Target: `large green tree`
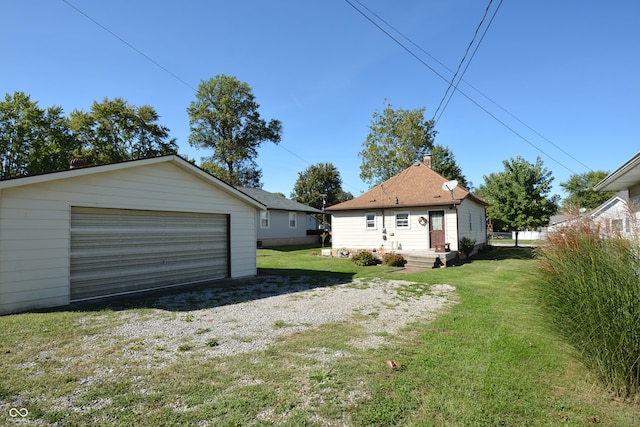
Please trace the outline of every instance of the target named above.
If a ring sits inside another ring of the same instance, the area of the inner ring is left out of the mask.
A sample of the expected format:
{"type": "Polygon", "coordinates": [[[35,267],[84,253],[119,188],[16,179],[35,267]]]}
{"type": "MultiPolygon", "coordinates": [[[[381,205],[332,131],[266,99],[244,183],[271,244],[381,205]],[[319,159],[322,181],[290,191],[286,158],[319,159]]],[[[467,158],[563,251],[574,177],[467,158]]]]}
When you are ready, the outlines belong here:
{"type": "Polygon", "coordinates": [[[45,108],[39,107],[37,102],[31,101],[30,96],[22,92],[16,92],[12,95],[6,94],[4,100],[0,102],[0,179],[49,172],[67,168],[70,158],[80,145],[71,136],[61,108],[56,106],[45,108]]]}
{"type": "Polygon", "coordinates": [[[187,109],[190,119],[190,131],[189,142],[191,146],[213,150],[213,154],[204,161],[219,174],[217,176],[231,184],[250,187],[260,187],[260,178],[261,174],[255,161],[258,155],[258,148],[264,142],[280,143],[282,126],[280,121],[273,119],[268,122],[261,118],[258,111],[259,105],[256,101],[250,86],[234,77],[221,74],[212,79],[199,83],[196,98],[187,109]],[[217,165],[216,169],[212,165],[217,165]]]}
{"type": "Polygon", "coordinates": [[[80,156],[84,158],[87,164],[103,164],[177,153],[177,145],[174,139],[169,138],[169,129],[157,123],[160,116],[152,106],[144,105],[139,107],[130,104],[122,98],[116,98],[112,100],[106,98],[101,102],[94,101],[89,112],[74,110],[69,116],[69,124],[74,136],[82,145],[80,156]]]}
{"type": "Polygon", "coordinates": [[[424,157],[433,147],[433,143],[436,133],[433,120],[425,120],[424,114],[425,108],[406,110],[400,108],[394,109],[390,103],[382,112],[374,112],[369,129],[369,133],[362,145],[363,149],[358,155],[362,160],[360,177],[372,187],[391,178],[417,161],[422,161],[424,157]]]}
{"type": "Polygon", "coordinates": [[[562,201],[563,208],[580,208],[593,209],[599,206],[617,193],[616,191],[610,192],[597,192],[593,190],[593,187],[609,175],[607,171],[590,171],[585,173],[571,175],[567,181],[559,184],[563,189],[568,192],[568,196],[562,201]]]}
{"type": "Polygon", "coordinates": [[[343,190],[340,174],[336,167],[331,163],[319,163],[309,167],[304,171],[299,173],[291,195],[291,199],[312,207],[319,209],[323,209],[323,198],[326,207],[354,198],[352,194],[343,190]]]}
{"type": "Polygon", "coordinates": [[[516,238],[515,245],[518,246],[518,231],[533,230],[548,224],[550,216],[557,212],[559,195],[550,196],[552,179],[551,172],[544,167],[542,160],[538,157],[534,165],[519,156],[503,161],[504,171],[484,176],[484,184],[480,185],[477,193],[488,202],[487,213],[488,218],[492,221],[501,223],[509,231],[514,231],[516,238]]]}
{"type": "Polygon", "coordinates": [[[462,173],[460,166],[456,162],[454,154],[450,149],[439,144],[434,144],[430,154],[431,154],[432,169],[449,180],[457,180],[461,186],[471,190],[471,184],[462,173]]]}

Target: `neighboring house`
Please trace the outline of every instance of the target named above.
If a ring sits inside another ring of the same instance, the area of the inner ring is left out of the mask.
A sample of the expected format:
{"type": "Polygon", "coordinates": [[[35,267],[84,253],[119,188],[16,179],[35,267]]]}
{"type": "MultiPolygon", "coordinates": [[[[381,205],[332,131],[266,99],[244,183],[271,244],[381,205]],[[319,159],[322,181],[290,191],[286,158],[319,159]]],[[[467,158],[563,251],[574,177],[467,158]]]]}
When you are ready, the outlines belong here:
{"type": "Polygon", "coordinates": [[[640,152],[639,152],[594,187],[595,191],[627,191],[627,205],[626,209],[619,209],[620,216],[613,226],[618,229],[621,223],[623,230],[625,229],[625,219],[629,225],[626,232],[633,233],[633,237],[639,237],[635,233],[640,225],[640,152]]]}
{"type": "Polygon", "coordinates": [[[334,255],[363,249],[406,254],[425,253],[443,253],[442,257],[448,260],[455,258],[459,247],[459,241],[465,237],[476,241],[476,247],[484,246],[487,241],[486,216],[486,202],[462,187],[458,186],[451,192],[442,188],[448,180],[430,168],[431,158],[427,156],[424,163],[418,162],[392,178],[356,198],[327,208],[332,215],[332,246],[334,255]]]}
{"type": "Polygon", "coordinates": [[[543,237],[546,238],[549,233],[552,233],[570,225],[572,219],[570,215],[562,214],[555,214],[557,215],[552,215],[549,219],[548,225],[544,231],[543,237]]]}
{"type": "Polygon", "coordinates": [[[168,156],[63,171],[0,181],[0,314],[65,305],[74,302],[153,289],[208,282],[217,279],[255,276],[257,272],[255,247],[257,214],[264,205],[181,158],[172,154],[168,156]]]}
{"type": "Polygon", "coordinates": [[[257,221],[257,247],[273,247],[289,245],[313,244],[319,242],[317,220],[313,219],[312,214],[321,215],[322,211],[284,197],[261,189],[242,187],[236,188],[266,206],[266,209],[260,212],[257,221]],[[307,230],[314,230],[315,234],[307,235],[307,230]]]}
{"type": "Polygon", "coordinates": [[[592,211],[590,215],[593,222],[599,229],[603,235],[619,234],[624,237],[628,238],[632,236],[631,220],[632,216],[629,208],[628,199],[628,191],[623,190],[592,211]]]}
{"type": "Polygon", "coordinates": [[[594,187],[594,191],[619,191],[624,190],[628,191],[629,201],[632,207],[637,211],[640,206],[640,152],[639,152],[616,170],[610,174],[603,180],[594,187]]]}

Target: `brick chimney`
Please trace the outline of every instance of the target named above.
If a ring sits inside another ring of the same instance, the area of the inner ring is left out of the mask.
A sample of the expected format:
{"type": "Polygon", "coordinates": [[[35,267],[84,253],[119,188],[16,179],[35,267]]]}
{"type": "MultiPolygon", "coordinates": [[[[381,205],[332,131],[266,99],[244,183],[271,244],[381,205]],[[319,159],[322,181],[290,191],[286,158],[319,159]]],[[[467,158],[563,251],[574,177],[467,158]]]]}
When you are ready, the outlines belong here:
{"type": "Polygon", "coordinates": [[[77,169],[86,167],[86,163],[84,159],[78,158],[74,158],[69,161],[70,169],[77,169]]]}
{"type": "Polygon", "coordinates": [[[432,155],[428,154],[424,156],[424,158],[423,162],[427,167],[431,169],[432,167],[431,160],[431,156],[432,155]]]}

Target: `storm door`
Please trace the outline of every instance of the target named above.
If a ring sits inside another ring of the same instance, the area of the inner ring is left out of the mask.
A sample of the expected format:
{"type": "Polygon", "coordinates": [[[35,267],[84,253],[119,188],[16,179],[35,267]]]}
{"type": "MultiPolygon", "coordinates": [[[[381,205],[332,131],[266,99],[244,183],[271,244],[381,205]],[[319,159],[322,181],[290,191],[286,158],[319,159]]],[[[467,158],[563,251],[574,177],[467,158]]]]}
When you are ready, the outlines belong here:
{"type": "Polygon", "coordinates": [[[429,234],[430,248],[434,248],[438,245],[444,245],[445,243],[444,213],[444,211],[430,211],[429,214],[429,234]]]}

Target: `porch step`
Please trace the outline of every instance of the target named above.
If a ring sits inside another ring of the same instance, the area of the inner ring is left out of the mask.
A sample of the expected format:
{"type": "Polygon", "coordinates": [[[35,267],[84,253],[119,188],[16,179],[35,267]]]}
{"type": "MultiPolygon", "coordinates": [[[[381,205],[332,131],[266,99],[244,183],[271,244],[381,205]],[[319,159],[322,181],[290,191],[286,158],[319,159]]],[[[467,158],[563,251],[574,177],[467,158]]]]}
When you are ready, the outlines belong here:
{"type": "MultiPolygon", "coordinates": [[[[403,255],[403,256],[407,262],[405,266],[407,268],[421,268],[426,269],[439,267],[442,264],[438,262],[439,257],[436,255],[419,255],[421,256],[413,255],[403,255]]],[[[445,262],[445,258],[444,256],[440,258],[441,262],[445,262]]]]}

